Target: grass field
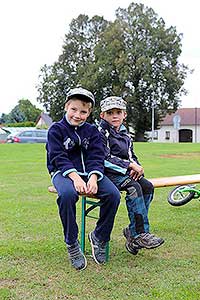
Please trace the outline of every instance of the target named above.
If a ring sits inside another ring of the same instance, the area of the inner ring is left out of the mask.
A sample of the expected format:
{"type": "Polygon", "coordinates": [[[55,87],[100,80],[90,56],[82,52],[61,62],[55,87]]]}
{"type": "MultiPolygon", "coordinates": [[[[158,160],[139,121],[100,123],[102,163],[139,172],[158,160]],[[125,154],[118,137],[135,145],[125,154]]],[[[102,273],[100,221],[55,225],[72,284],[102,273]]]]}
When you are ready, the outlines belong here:
{"type": "MultiPolygon", "coordinates": [[[[0,151],[0,291],[0,300],[33,300],[80,299],[87,300],[91,299],[104,300],[118,299],[153,300],[159,299],[168,300],[200,300],[200,237],[199,233],[200,225],[200,201],[194,200],[182,207],[173,207],[168,204],[166,198],[170,188],[159,188],[155,190],[155,195],[149,214],[152,232],[165,239],[164,245],[154,250],[141,250],[136,257],[127,252],[124,246],[125,241],[122,235],[122,229],[127,225],[128,221],[125,203],[123,197],[118,211],[110,245],[110,262],[104,266],[99,266],[95,264],[90,255],[89,243],[86,244],[88,264],[87,269],[81,272],[72,269],[69,263],[63,240],[62,229],[58,215],[55,196],[47,192],[47,187],[50,183],[45,164],[45,150],[43,144],[0,144],[0,151]]],[[[135,143],[135,149],[145,170],[146,177],[152,177],[199,174],[200,144],[175,144],[135,143]]],[[[87,231],[93,228],[95,220],[87,219],[87,231]]],[[[80,219],[80,203],[77,204],[78,221],[80,219]]]]}

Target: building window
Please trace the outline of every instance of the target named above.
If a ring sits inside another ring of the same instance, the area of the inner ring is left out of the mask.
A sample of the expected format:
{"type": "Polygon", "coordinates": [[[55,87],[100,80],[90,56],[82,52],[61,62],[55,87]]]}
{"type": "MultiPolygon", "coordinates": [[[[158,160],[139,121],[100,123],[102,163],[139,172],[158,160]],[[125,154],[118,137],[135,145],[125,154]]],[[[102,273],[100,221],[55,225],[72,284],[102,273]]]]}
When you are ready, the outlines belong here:
{"type": "Polygon", "coordinates": [[[154,140],[157,140],[158,138],[158,131],[154,131],[154,140]]]}
{"type": "Polygon", "coordinates": [[[170,131],[166,131],[165,134],[165,139],[168,140],[170,139],[170,131]]]}

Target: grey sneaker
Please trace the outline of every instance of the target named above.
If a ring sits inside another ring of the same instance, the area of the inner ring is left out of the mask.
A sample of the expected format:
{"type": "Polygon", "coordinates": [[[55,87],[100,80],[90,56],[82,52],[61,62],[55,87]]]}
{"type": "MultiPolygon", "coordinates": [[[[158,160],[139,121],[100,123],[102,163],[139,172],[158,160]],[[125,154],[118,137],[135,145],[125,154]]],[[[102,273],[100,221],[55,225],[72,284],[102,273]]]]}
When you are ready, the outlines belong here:
{"type": "Polygon", "coordinates": [[[77,240],[75,243],[71,245],[67,245],[67,247],[69,258],[73,267],[78,270],[82,270],[86,268],[87,264],[87,262],[86,258],[83,253],[77,240]]]}
{"type": "Polygon", "coordinates": [[[141,233],[138,237],[134,238],[134,244],[138,245],[141,248],[151,249],[156,248],[163,244],[164,242],[165,241],[161,238],[159,238],[152,234],[148,233],[141,233]]]}
{"type": "Polygon", "coordinates": [[[106,262],[106,252],[107,242],[99,241],[96,237],[94,233],[95,232],[90,232],[88,236],[89,240],[91,244],[92,251],[92,255],[94,259],[97,264],[102,264],[106,262]]]}
{"type": "Polygon", "coordinates": [[[137,255],[140,247],[137,247],[139,246],[134,244],[134,239],[131,235],[130,229],[127,227],[123,229],[123,234],[126,239],[125,246],[128,252],[129,252],[134,255],[137,255]]]}

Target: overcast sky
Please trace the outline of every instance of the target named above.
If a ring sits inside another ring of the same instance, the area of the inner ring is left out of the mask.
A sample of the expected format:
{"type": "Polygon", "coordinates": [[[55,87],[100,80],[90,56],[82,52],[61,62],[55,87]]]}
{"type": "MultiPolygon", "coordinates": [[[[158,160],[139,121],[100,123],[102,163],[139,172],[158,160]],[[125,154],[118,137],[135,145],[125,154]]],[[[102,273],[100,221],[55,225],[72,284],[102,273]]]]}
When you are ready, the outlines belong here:
{"type": "Polygon", "coordinates": [[[139,1],[121,0],[103,0],[99,1],[93,0],[4,0],[0,2],[0,39],[1,43],[0,50],[0,112],[9,113],[15,106],[20,99],[24,98],[28,99],[38,107],[42,108],[36,101],[37,93],[36,84],[37,86],[40,68],[45,64],[53,64],[57,59],[61,52],[64,39],[64,35],[68,32],[68,26],[73,18],[77,18],[80,13],[88,14],[90,18],[96,14],[103,16],[108,20],[113,20],[115,16],[115,12],[118,7],[127,8],[131,2],[142,3],[149,7],[152,7],[157,14],[164,19],[167,27],[171,26],[176,26],[178,33],[183,33],[181,62],[188,65],[195,70],[193,74],[189,76],[185,83],[185,88],[188,89],[188,96],[182,98],[182,107],[200,107],[199,85],[200,77],[200,37],[199,30],[200,26],[199,7],[198,0],[183,1],[177,0],[168,0],[164,1],[154,0],[143,0],[139,1]]]}

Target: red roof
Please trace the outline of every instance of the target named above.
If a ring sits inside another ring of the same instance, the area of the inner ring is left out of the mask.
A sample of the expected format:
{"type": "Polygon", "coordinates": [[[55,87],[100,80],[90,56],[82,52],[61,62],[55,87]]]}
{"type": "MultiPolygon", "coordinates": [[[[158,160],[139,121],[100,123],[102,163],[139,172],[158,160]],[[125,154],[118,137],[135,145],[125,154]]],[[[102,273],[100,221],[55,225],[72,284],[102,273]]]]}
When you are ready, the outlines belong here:
{"type": "Polygon", "coordinates": [[[176,111],[176,112],[171,114],[167,114],[166,116],[161,123],[161,126],[166,125],[173,125],[173,119],[176,115],[180,116],[180,125],[200,125],[200,108],[181,108],[176,111]]]}

